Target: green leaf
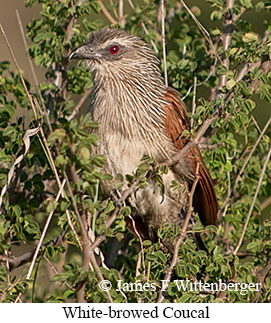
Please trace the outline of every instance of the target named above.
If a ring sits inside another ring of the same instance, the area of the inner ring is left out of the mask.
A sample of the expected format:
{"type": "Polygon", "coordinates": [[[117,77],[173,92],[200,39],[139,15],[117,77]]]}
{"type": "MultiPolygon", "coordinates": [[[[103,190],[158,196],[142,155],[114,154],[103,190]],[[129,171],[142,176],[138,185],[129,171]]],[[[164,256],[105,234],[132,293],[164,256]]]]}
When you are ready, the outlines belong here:
{"type": "Polygon", "coordinates": [[[10,65],[11,65],[9,61],[1,61],[0,64],[0,69],[4,70],[9,69],[10,65]]]}
{"type": "MultiPolygon", "coordinates": [[[[143,242],[143,246],[146,247],[150,247],[152,244],[153,243],[149,240],[144,240],[143,242]]],[[[271,224],[270,225],[271,227],[271,224]]]]}
{"type": "Polygon", "coordinates": [[[214,28],[216,29],[212,30],[212,34],[213,36],[217,36],[221,34],[221,32],[218,28],[214,28]]]}
{"type": "Polygon", "coordinates": [[[245,43],[249,43],[258,41],[258,35],[256,33],[250,32],[248,33],[246,33],[242,38],[243,42],[245,43]]]}
{"type": "Polygon", "coordinates": [[[188,294],[184,294],[184,296],[183,294],[179,300],[178,298],[178,302],[181,303],[186,303],[191,297],[192,296],[188,294]]]}
{"type": "Polygon", "coordinates": [[[85,148],[87,147],[82,147],[80,150],[79,156],[81,160],[85,161],[89,161],[90,159],[90,153],[89,149],[85,148]]]}
{"type": "Polygon", "coordinates": [[[188,65],[189,61],[190,60],[184,59],[183,59],[179,61],[178,63],[178,67],[181,71],[183,69],[188,65]]]}
{"type": "Polygon", "coordinates": [[[96,166],[101,167],[102,167],[106,160],[105,156],[101,155],[96,155],[92,160],[92,161],[96,166]]]}
{"type": "Polygon", "coordinates": [[[122,207],[120,211],[120,215],[127,216],[129,216],[131,213],[131,208],[128,206],[124,206],[126,207],[122,207]]]}
{"type": "Polygon", "coordinates": [[[56,36],[52,33],[43,33],[41,32],[32,40],[37,43],[41,41],[48,41],[52,39],[52,38],[56,36]]]}
{"type": "Polygon", "coordinates": [[[162,263],[166,263],[167,259],[165,256],[165,254],[160,250],[156,252],[155,251],[155,256],[159,258],[162,262],[162,263]]]}
{"type": "Polygon", "coordinates": [[[230,90],[234,87],[236,83],[235,80],[231,79],[227,81],[226,83],[226,87],[229,91],[230,90]]]}
{"type": "Polygon", "coordinates": [[[252,6],[252,1],[250,0],[239,0],[241,5],[247,9],[251,8],[252,6]]]}
{"type": "Polygon", "coordinates": [[[49,202],[46,208],[46,211],[49,213],[56,209],[58,203],[55,201],[49,201],[49,202]]]}
{"type": "Polygon", "coordinates": [[[16,216],[16,217],[20,217],[22,213],[21,209],[18,205],[14,205],[16,206],[13,206],[13,211],[16,216]]]}
{"type": "Polygon", "coordinates": [[[63,297],[65,299],[67,299],[75,296],[75,292],[72,290],[68,290],[64,292],[63,297]]]}
{"type": "Polygon", "coordinates": [[[258,250],[259,244],[260,242],[257,240],[255,240],[251,242],[246,246],[247,250],[249,250],[253,252],[256,252],[258,250]]]}
{"type": "Polygon", "coordinates": [[[156,256],[153,254],[147,254],[146,256],[146,260],[151,261],[151,262],[155,260],[156,260],[156,256]]]}
{"type": "Polygon", "coordinates": [[[224,167],[225,171],[230,172],[232,171],[232,165],[230,161],[228,159],[224,167]]]}
{"type": "Polygon", "coordinates": [[[48,144],[52,144],[53,142],[57,140],[61,141],[64,137],[65,139],[66,133],[65,129],[59,128],[61,129],[56,129],[54,132],[49,135],[48,140],[48,144]]]}
{"type": "Polygon", "coordinates": [[[8,136],[14,133],[16,133],[16,129],[12,126],[8,126],[3,132],[3,136],[8,136]]]}

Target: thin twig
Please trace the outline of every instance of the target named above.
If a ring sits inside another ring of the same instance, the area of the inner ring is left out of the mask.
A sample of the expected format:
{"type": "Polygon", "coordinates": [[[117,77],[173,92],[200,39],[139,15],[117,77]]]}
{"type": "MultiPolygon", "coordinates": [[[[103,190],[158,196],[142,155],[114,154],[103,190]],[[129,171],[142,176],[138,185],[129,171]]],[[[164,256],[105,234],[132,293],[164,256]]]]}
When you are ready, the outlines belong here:
{"type": "Polygon", "coordinates": [[[135,6],[133,2],[131,1],[133,0],[128,0],[128,2],[131,8],[134,9],[135,9],[135,6]]]}
{"type": "MultiPolygon", "coordinates": [[[[153,48],[156,54],[159,54],[159,51],[156,45],[152,39],[150,41],[153,48]]],[[[141,25],[144,31],[148,36],[149,34],[149,32],[147,28],[146,27],[145,23],[143,22],[141,22],[141,25]]]]}
{"type": "Polygon", "coordinates": [[[235,180],[235,182],[233,188],[233,192],[235,192],[237,185],[241,178],[241,176],[245,168],[252,156],[257,146],[262,138],[264,134],[268,128],[271,122],[271,117],[270,117],[260,134],[255,143],[246,159],[239,172],[235,180]]]}
{"type": "MultiPolygon", "coordinates": [[[[197,163],[196,170],[195,180],[194,181],[191,190],[188,195],[189,198],[188,203],[188,211],[183,225],[179,236],[175,244],[172,259],[169,267],[166,272],[164,279],[165,282],[169,282],[171,278],[174,269],[178,261],[178,254],[181,243],[185,237],[186,235],[187,228],[194,209],[193,208],[193,199],[196,187],[199,180],[198,171],[199,173],[199,163],[197,163]]],[[[158,297],[157,302],[160,303],[164,300],[164,298],[162,290],[160,290],[158,297]]]]}
{"type": "Polygon", "coordinates": [[[271,260],[270,258],[266,265],[261,271],[256,274],[257,282],[261,284],[261,286],[260,290],[256,292],[253,299],[253,303],[254,303],[258,302],[260,294],[262,288],[262,284],[263,284],[266,277],[271,269],[271,260]]]}
{"type": "Polygon", "coordinates": [[[76,105],[73,109],[72,114],[66,118],[68,119],[66,120],[70,120],[69,121],[73,119],[79,112],[79,110],[81,114],[81,111],[80,110],[85,101],[88,97],[90,94],[92,90],[92,88],[89,89],[85,91],[85,92],[76,105]]]}
{"type": "Polygon", "coordinates": [[[162,37],[163,55],[164,75],[165,85],[168,86],[167,66],[166,51],[166,43],[165,26],[165,19],[166,13],[165,0],[161,0],[161,19],[162,33],[162,37]]]}
{"type": "Polygon", "coordinates": [[[112,16],[106,8],[102,1],[101,0],[97,0],[98,4],[99,3],[101,7],[101,9],[104,15],[110,22],[112,24],[116,25],[118,23],[112,16]]]}
{"type": "MultiPolygon", "coordinates": [[[[29,280],[33,270],[35,263],[36,260],[39,253],[39,251],[43,242],[48,229],[53,215],[56,208],[54,208],[50,213],[47,219],[42,233],[34,254],[30,267],[27,274],[26,279],[29,280]]],[[[59,198],[61,197],[62,191],[66,182],[66,180],[64,179],[59,190],[55,200],[55,202],[58,202],[59,198]]]]}
{"type": "MultiPolygon", "coordinates": [[[[47,219],[40,239],[37,246],[31,263],[26,277],[26,280],[29,280],[31,276],[34,266],[40,250],[41,246],[43,242],[49,226],[53,215],[56,208],[54,208],[50,213],[47,219]]],[[[66,180],[64,179],[62,183],[58,193],[56,197],[55,202],[58,202],[65,184],[66,180]]],[[[19,301],[22,294],[22,292],[20,292],[17,297],[15,301],[16,304],[19,301]]]]}
{"type": "Polygon", "coordinates": [[[35,70],[30,56],[26,39],[22,23],[18,9],[16,9],[16,13],[18,22],[20,28],[21,34],[23,41],[26,53],[31,70],[34,80],[36,89],[43,109],[43,112],[45,116],[46,122],[49,128],[50,132],[52,132],[52,127],[49,118],[48,113],[46,109],[42,95],[40,89],[39,84],[35,70]]]}
{"type": "Polygon", "coordinates": [[[195,75],[194,79],[193,92],[192,109],[191,125],[191,128],[193,128],[194,120],[194,118],[193,118],[195,114],[196,106],[196,96],[197,82],[197,78],[195,75]]]}
{"type": "Polygon", "coordinates": [[[124,7],[123,0],[119,0],[118,13],[118,18],[119,22],[123,25],[125,25],[124,11],[124,7]]]}
{"type": "MultiPolygon", "coordinates": [[[[115,201],[115,204],[116,206],[112,214],[108,219],[105,224],[105,230],[107,229],[113,224],[117,217],[121,209],[121,207],[123,203],[137,188],[139,183],[139,180],[136,180],[129,188],[124,191],[119,199],[115,201]]],[[[101,242],[105,240],[106,239],[106,235],[104,234],[100,234],[95,240],[93,244],[91,246],[91,250],[93,250],[101,244],[101,242]]]]}
{"type": "Polygon", "coordinates": [[[139,240],[140,244],[141,252],[138,254],[138,258],[142,259],[137,261],[140,263],[139,267],[138,265],[137,267],[136,274],[136,278],[140,273],[140,269],[141,262],[143,265],[143,276],[144,282],[146,278],[146,274],[145,261],[144,250],[143,241],[138,231],[137,230],[136,225],[134,219],[130,214],[129,217],[132,223],[133,227],[133,229],[135,233],[139,240]]]}
{"type": "MultiPolygon", "coordinates": [[[[66,180],[67,187],[74,210],[77,217],[78,222],[80,226],[81,233],[83,260],[83,265],[86,270],[90,269],[89,268],[89,267],[95,271],[97,275],[99,281],[100,281],[104,280],[103,276],[99,267],[96,260],[93,249],[91,247],[91,242],[89,238],[88,237],[87,229],[87,225],[81,216],[76,203],[70,184],[67,174],[65,172],[64,176],[66,180]]],[[[85,284],[82,284],[82,285],[78,292],[78,296],[81,302],[85,301],[84,300],[84,288],[85,284]]],[[[113,300],[108,290],[105,291],[105,292],[109,301],[113,303],[113,300]]]]}
{"type": "Polygon", "coordinates": [[[239,240],[237,245],[233,253],[233,255],[236,255],[238,251],[242,244],[245,234],[250,218],[259,192],[262,182],[267,166],[271,155],[271,145],[267,155],[261,172],[257,187],[254,195],[253,200],[251,205],[247,216],[246,221],[243,228],[242,233],[239,240]]]}
{"type": "MultiPolygon", "coordinates": [[[[234,28],[233,29],[232,13],[232,9],[234,5],[234,0],[226,0],[226,13],[224,31],[222,42],[223,46],[223,52],[225,53],[228,49],[230,46],[232,35],[234,28]]],[[[219,78],[219,84],[217,90],[217,95],[219,95],[219,91],[226,83],[226,74],[222,74],[219,78]]],[[[230,62],[228,57],[225,57],[222,63],[227,70],[229,67],[230,62]]]]}
{"type": "Polygon", "coordinates": [[[187,11],[193,20],[199,28],[201,32],[209,44],[211,48],[213,53],[217,58],[221,63],[221,60],[217,53],[216,49],[211,38],[209,33],[199,21],[195,16],[193,13],[183,0],[180,0],[180,1],[183,6],[187,11]]]}

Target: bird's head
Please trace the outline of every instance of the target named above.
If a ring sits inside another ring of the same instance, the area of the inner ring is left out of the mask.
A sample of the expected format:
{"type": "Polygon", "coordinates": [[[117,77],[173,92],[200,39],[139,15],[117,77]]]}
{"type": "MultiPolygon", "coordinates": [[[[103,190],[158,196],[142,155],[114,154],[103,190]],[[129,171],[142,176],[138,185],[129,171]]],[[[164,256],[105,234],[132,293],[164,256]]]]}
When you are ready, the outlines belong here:
{"type": "Polygon", "coordinates": [[[109,29],[107,27],[91,34],[89,41],[79,46],[70,54],[69,59],[81,59],[85,60],[86,65],[92,72],[105,75],[107,73],[112,75],[116,74],[123,75],[131,74],[139,72],[142,73],[160,75],[159,61],[153,53],[150,47],[142,40],[138,37],[129,34],[121,29],[109,29]]]}

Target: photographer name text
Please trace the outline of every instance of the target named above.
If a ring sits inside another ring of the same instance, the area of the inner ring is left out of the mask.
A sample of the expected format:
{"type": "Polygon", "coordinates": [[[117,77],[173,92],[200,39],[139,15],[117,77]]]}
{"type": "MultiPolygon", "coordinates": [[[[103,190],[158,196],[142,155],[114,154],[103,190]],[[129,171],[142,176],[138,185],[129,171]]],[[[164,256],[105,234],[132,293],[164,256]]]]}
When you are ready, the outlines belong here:
{"type": "MultiPolygon", "coordinates": [[[[247,295],[248,291],[255,292],[259,291],[261,287],[261,283],[241,283],[229,282],[225,283],[220,279],[216,282],[208,283],[200,281],[182,280],[175,280],[173,281],[178,291],[186,292],[216,292],[221,291],[238,292],[242,295],[247,295]]],[[[153,283],[144,283],[140,282],[132,283],[123,282],[122,280],[118,280],[116,291],[125,292],[132,291],[139,292],[156,291],[158,288],[157,284],[153,283]]],[[[169,280],[161,280],[161,287],[158,287],[163,291],[167,291],[169,280]]]]}

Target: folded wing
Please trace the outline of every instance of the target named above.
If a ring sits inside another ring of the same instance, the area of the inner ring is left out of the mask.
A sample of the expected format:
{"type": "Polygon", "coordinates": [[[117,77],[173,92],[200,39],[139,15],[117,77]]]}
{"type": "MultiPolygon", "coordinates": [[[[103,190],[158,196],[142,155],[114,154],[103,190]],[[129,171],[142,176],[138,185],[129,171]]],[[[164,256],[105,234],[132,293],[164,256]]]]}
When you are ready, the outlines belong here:
{"type": "MultiPolygon", "coordinates": [[[[198,172],[199,180],[195,192],[193,201],[194,207],[198,213],[201,220],[204,225],[216,224],[218,206],[217,208],[217,201],[212,180],[208,170],[203,160],[200,152],[198,146],[194,146],[185,154],[185,160],[188,161],[190,170],[194,176],[196,173],[197,163],[199,166],[198,172]]],[[[166,112],[165,127],[168,134],[171,138],[175,146],[180,150],[187,144],[188,140],[182,136],[183,131],[189,128],[188,118],[185,106],[181,100],[177,91],[171,88],[168,88],[165,98],[168,103],[164,108],[166,112]]],[[[173,169],[178,173],[178,169],[177,167],[173,169]]],[[[178,174],[181,176],[184,174],[178,174]]]]}

